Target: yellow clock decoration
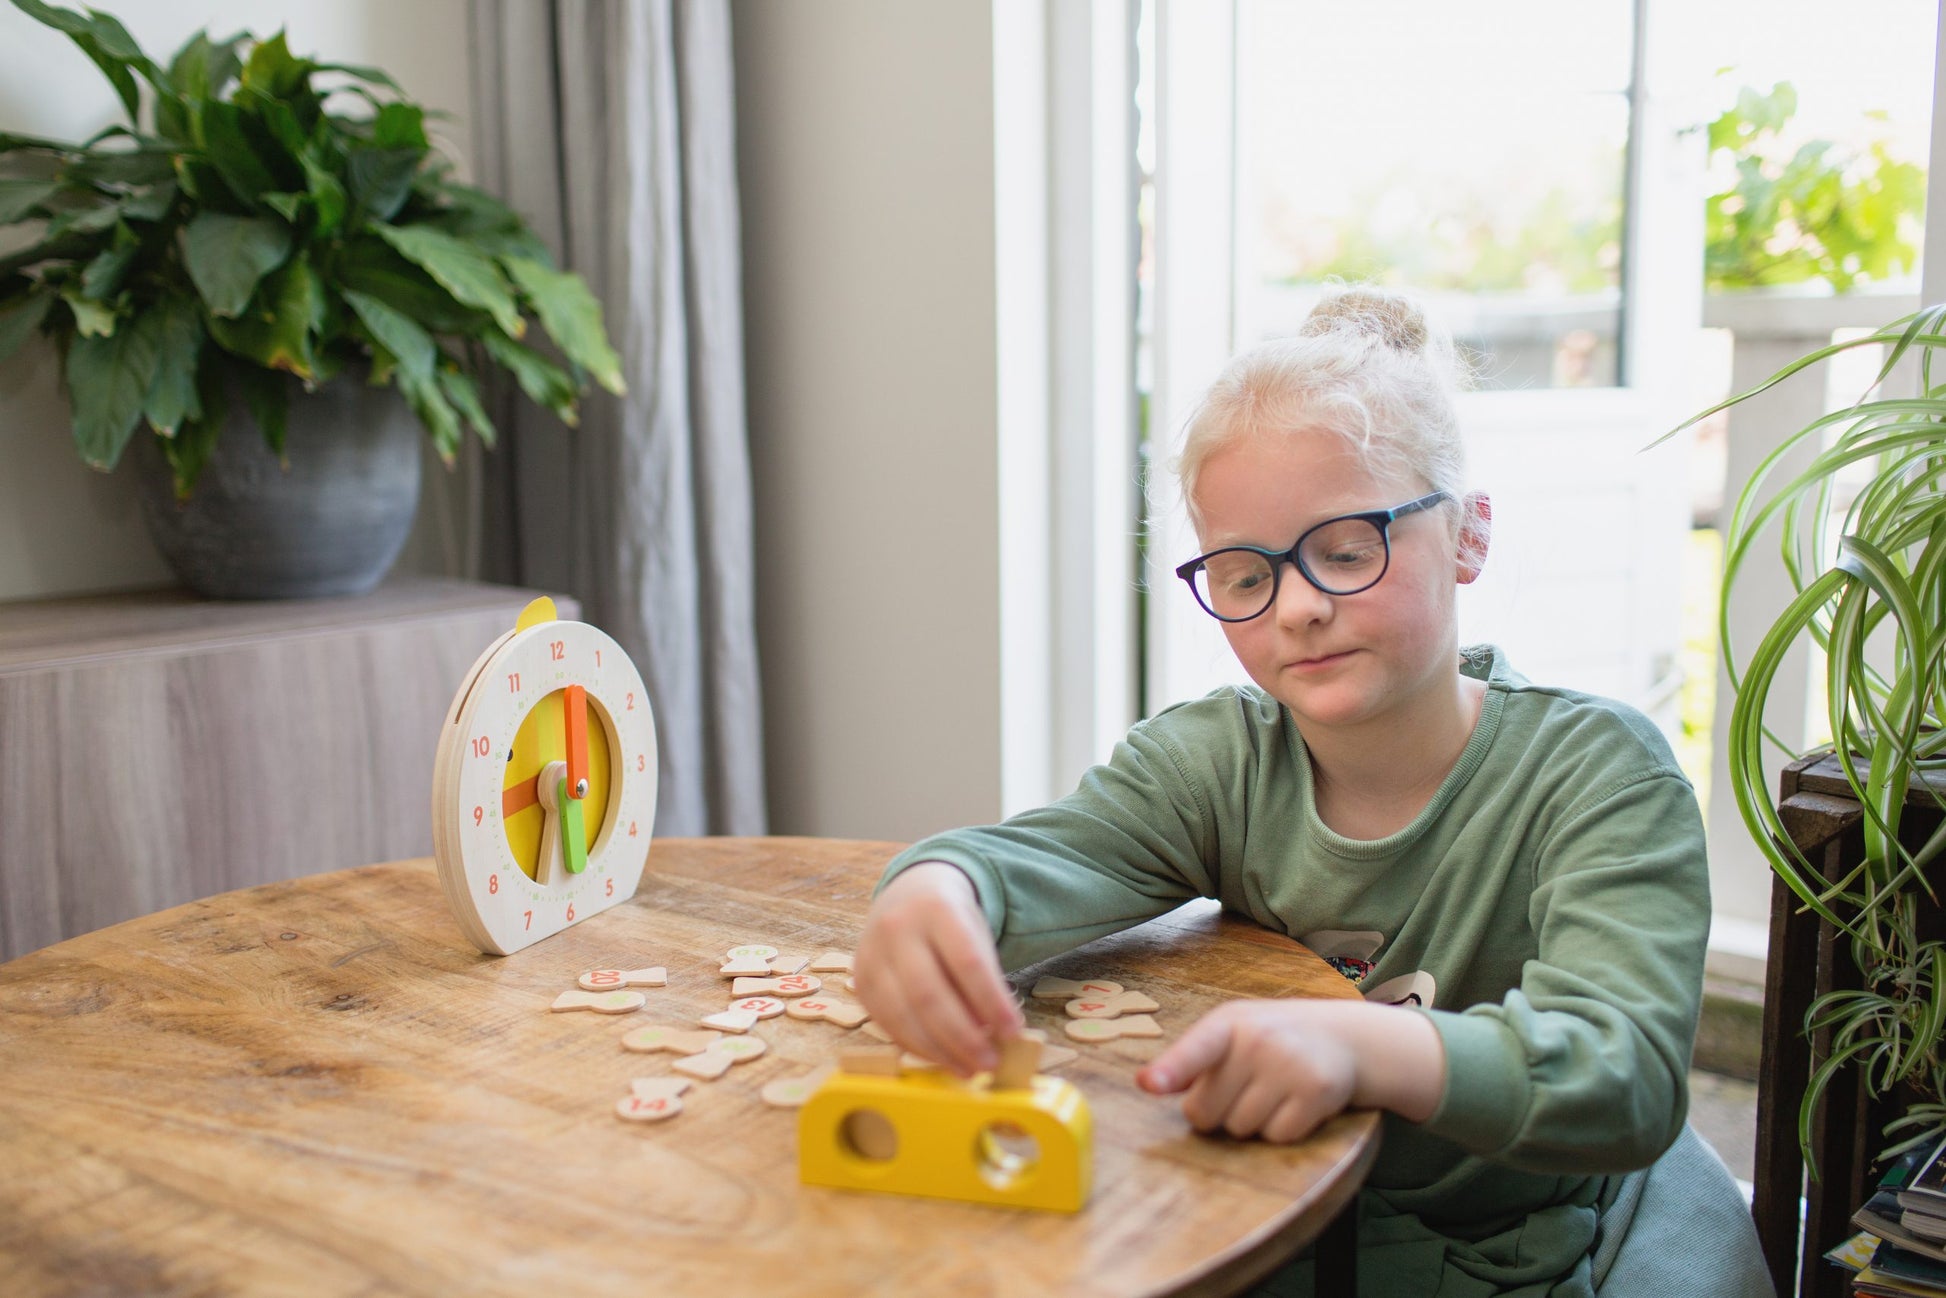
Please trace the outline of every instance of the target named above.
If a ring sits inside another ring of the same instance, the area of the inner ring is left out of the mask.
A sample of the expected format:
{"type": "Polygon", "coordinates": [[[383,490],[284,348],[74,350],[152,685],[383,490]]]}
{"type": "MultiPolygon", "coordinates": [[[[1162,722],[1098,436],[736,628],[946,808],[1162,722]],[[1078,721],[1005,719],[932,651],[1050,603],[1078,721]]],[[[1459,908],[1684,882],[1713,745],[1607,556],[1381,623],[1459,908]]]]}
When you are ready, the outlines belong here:
{"type": "Polygon", "coordinates": [[[551,599],[530,602],[511,631],[490,645],[471,669],[450,706],[435,755],[432,806],[434,849],[442,885],[462,930],[484,953],[509,954],[628,899],[638,886],[649,847],[657,792],[657,748],[652,713],[640,675],[615,640],[589,624],[559,619],[551,599]]]}

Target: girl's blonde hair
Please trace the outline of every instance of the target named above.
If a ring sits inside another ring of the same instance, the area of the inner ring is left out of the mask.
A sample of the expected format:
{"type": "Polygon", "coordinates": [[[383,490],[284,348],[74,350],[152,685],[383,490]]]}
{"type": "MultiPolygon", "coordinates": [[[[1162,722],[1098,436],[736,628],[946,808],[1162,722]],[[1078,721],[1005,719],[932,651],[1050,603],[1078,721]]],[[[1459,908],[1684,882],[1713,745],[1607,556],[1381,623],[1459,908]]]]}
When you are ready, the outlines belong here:
{"type": "Polygon", "coordinates": [[[1413,299],[1375,286],[1349,286],[1334,291],[1312,309],[1295,336],[1266,342],[1232,358],[1190,416],[1175,467],[1192,522],[1202,527],[1195,495],[1198,474],[1213,453],[1248,437],[1322,427],[1346,439],[1374,473],[1418,479],[1431,489],[1449,491],[1456,501],[1465,493],[1465,457],[1453,397],[1468,376],[1448,335],[1429,322],[1413,299]]]}

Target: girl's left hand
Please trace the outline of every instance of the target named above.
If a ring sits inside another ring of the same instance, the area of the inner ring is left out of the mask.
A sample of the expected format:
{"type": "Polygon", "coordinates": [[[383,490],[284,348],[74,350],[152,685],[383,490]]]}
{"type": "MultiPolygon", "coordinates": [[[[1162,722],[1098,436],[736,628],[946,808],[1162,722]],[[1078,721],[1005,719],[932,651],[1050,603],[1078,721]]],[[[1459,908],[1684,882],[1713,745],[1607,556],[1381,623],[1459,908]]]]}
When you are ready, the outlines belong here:
{"type": "Polygon", "coordinates": [[[1430,1021],[1420,1012],[1353,1001],[1295,1000],[1233,1001],[1207,1014],[1137,1075],[1137,1083],[1154,1094],[1184,1094],[1183,1113],[1195,1129],[1285,1143],[1299,1141],[1346,1107],[1386,1108],[1421,1121],[1435,1110],[1444,1084],[1444,1049],[1430,1021]]]}

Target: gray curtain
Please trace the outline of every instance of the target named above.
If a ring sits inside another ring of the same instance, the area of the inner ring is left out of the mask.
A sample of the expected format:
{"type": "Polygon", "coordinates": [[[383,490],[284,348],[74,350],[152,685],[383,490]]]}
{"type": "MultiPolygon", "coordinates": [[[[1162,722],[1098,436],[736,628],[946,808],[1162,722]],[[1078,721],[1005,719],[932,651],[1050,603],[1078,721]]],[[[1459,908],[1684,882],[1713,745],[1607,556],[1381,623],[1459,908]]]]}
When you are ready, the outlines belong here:
{"type": "Polygon", "coordinates": [[[644,678],[656,717],[661,761],[656,832],[681,835],[762,833],[765,819],[758,674],[752,594],[753,539],[744,392],[729,0],[472,0],[477,180],[516,208],[600,297],[629,389],[624,399],[594,391],[582,401],[580,426],[572,431],[510,391],[495,394],[501,445],[482,461],[480,572],[489,579],[571,594],[581,600],[583,616],[627,649],[644,678]]]}

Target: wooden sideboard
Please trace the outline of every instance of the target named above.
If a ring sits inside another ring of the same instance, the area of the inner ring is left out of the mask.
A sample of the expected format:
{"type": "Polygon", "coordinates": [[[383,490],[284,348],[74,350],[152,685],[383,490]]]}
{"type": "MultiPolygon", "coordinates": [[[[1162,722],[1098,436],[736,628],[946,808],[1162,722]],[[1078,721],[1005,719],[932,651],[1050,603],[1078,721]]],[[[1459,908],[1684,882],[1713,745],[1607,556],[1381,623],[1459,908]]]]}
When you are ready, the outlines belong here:
{"type": "MultiPolygon", "coordinates": [[[[0,603],[0,961],[105,925],[229,890],[377,861],[430,855],[429,803],[435,737],[454,692],[470,665],[537,592],[447,579],[396,577],[366,597],[218,603],[175,590],[0,603]]],[[[563,616],[578,616],[578,605],[559,599],[563,616]]]]}

